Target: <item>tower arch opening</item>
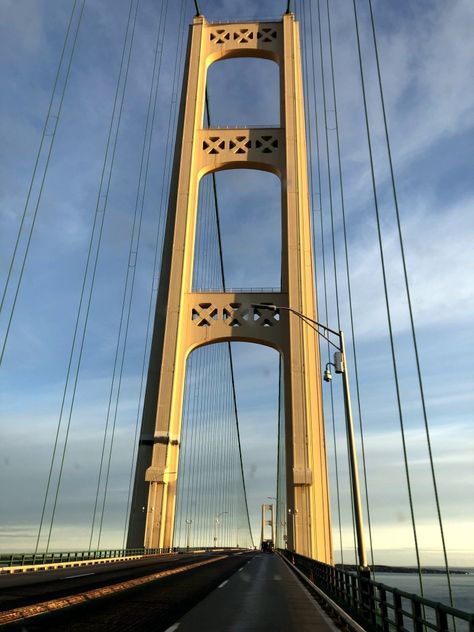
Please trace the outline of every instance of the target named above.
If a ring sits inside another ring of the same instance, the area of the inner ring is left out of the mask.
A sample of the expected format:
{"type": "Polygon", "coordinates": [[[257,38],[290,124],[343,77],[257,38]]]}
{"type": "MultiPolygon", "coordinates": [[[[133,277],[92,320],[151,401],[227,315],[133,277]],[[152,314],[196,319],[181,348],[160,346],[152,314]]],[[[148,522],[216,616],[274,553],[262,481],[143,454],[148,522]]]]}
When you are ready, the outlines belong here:
{"type": "Polygon", "coordinates": [[[207,71],[207,88],[209,101],[212,105],[210,126],[208,121],[204,120],[204,127],[280,127],[280,90],[279,67],[275,62],[267,59],[248,57],[233,57],[217,61],[211,64],[207,71]]]}
{"type": "Polygon", "coordinates": [[[202,177],[200,183],[194,257],[193,291],[223,289],[217,229],[217,220],[213,182],[215,177],[225,280],[225,289],[266,289],[279,290],[281,282],[281,252],[282,244],[281,225],[281,185],[278,177],[268,172],[252,169],[228,169],[202,177]]]}
{"type": "Polygon", "coordinates": [[[280,544],[284,543],[286,535],[285,513],[286,497],[284,470],[284,444],[279,444],[278,435],[283,429],[283,408],[280,393],[280,352],[257,343],[239,342],[217,342],[199,347],[191,352],[187,359],[184,398],[180,439],[180,456],[173,547],[216,547],[251,546],[240,463],[232,381],[234,380],[237,398],[241,450],[251,528],[255,545],[260,546],[260,515],[262,502],[277,504],[266,497],[279,497],[281,523],[277,531],[280,544]],[[231,377],[229,363],[229,350],[231,346],[233,373],[231,377]],[[221,385],[221,392],[217,393],[215,387],[217,380],[221,385]]]}

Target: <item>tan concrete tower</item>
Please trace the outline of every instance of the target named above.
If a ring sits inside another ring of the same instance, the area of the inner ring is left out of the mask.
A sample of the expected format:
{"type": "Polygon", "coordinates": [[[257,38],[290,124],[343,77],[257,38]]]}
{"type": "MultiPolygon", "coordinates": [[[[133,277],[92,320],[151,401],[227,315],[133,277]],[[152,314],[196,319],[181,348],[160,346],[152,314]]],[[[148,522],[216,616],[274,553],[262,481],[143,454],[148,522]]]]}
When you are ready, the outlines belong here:
{"type": "Polygon", "coordinates": [[[260,545],[264,540],[271,539],[274,544],[275,542],[275,519],[274,504],[262,504],[261,511],[261,530],[260,545]],[[268,533],[267,527],[270,527],[270,538],[266,537],[268,533]]]}
{"type": "Polygon", "coordinates": [[[332,562],[330,516],[318,346],[315,332],[294,315],[255,308],[253,304],[268,303],[290,307],[316,319],[310,212],[308,202],[307,167],[299,34],[293,14],[285,14],[281,22],[210,24],[200,15],[194,18],[190,33],[160,282],[130,522],[128,546],[172,547],[186,360],[191,351],[201,345],[226,341],[247,341],[271,346],[282,354],[284,367],[285,418],[288,522],[288,548],[328,563],[332,562]],[[280,178],[282,199],[282,287],[279,293],[192,293],[192,279],[199,180],[208,172],[237,168],[252,168],[272,172],[280,178]],[[207,69],[211,64],[230,57],[257,57],[271,60],[280,66],[281,123],[279,128],[203,129],[203,120],[207,69]]]}

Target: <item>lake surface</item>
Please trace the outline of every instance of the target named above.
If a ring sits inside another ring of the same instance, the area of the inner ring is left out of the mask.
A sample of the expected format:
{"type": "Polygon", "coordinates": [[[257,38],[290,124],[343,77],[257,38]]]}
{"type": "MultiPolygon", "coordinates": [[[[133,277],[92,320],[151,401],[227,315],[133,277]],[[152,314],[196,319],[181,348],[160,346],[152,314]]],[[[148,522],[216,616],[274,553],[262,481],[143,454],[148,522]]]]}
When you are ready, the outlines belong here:
{"type": "MultiPolygon", "coordinates": [[[[466,569],[471,574],[451,574],[451,584],[453,595],[454,607],[467,612],[474,612],[474,569],[466,569]]],[[[385,584],[390,587],[397,588],[406,592],[420,594],[420,589],[418,575],[414,573],[375,573],[375,581],[385,584]]],[[[424,597],[431,600],[441,602],[446,605],[450,604],[449,594],[446,576],[435,574],[423,574],[422,576],[424,597]]]]}

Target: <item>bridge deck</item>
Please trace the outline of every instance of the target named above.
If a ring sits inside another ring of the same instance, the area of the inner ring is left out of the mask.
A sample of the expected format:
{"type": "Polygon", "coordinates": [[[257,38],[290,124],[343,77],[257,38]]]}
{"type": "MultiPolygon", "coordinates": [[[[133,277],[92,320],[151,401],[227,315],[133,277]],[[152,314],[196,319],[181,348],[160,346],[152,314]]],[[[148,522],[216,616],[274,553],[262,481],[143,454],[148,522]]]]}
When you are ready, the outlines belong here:
{"type": "Polygon", "coordinates": [[[285,563],[278,555],[260,554],[244,565],[227,581],[222,584],[167,631],[196,632],[204,630],[208,632],[297,632],[326,632],[337,630],[285,563]]]}

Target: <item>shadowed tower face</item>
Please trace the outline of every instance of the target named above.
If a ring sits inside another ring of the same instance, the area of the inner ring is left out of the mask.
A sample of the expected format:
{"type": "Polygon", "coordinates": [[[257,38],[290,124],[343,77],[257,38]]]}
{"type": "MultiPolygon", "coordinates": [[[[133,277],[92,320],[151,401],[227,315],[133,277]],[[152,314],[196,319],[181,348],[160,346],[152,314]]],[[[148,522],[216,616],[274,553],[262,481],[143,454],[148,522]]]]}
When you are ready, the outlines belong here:
{"type": "Polygon", "coordinates": [[[201,16],[195,17],[190,32],[163,256],[129,530],[128,546],[133,547],[172,547],[179,458],[182,408],[187,356],[197,347],[222,341],[245,341],[271,346],[279,351],[283,360],[288,528],[288,548],[327,563],[332,563],[332,550],[319,357],[316,333],[288,311],[277,312],[254,307],[253,304],[269,303],[289,307],[316,320],[315,287],[308,189],[302,82],[298,25],[292,14],[285,14],[281,22],[210,24],[201,16]],[[272,293],[192,292],[194,250],[199,182],[204,175],[213,171],[238,168],[266,170],[277,175],[281,182],[282,262],[281,291],[272,293]],[[279,128],[203,129],[207,69],[210,65],[230,57],[257,57],[273,60],[280,68],[281,123],[279,128]]]}

